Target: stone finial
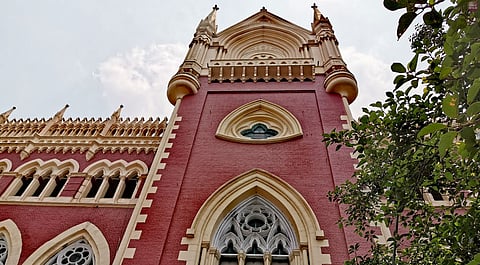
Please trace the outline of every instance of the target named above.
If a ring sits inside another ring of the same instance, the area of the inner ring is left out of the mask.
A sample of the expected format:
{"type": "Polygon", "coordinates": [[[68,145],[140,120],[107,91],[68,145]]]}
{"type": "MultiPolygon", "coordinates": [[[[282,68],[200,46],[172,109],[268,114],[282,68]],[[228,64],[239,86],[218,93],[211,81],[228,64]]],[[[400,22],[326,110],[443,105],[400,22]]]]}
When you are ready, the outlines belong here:
{"type": "MultiPolygon", "coordinates": [[[[104,136],[107,135],[108,132],[112,126],[114,124],[118,122],[119,122],[120,118],[121,110],[122,110],[124,106],[122,105],[120,105],[118,109],[111,115],[110,119],[106,121],[105,126],[100,134],[100,135],[104,136]]],[[[88,160],[88,157],[87,158],[88,160]]]]}
{"type": "Polygon", "coordinates": [[[54,122],[58,122],[62,120],[65,112],[66,110],[69,106],[69,104],[66,104],[63,108],[54,115],[53,120],[54,122]]]}
{"type": "Polygon", "coordinates": [[[3,123],[5,123],[8,119],[8,118],[10,115],[16,108],[14,105],[11,109],[1,114],[0,115],[0,124],[3,123]]]}
{"type": "Polygon", "coordinates": [[[116,122],[120,119],[121,111],[122,110],[124,106],[122,105],[120,105],[118,109],[112,114],[110,119],[115,122],[116,122]]]}
{"type": "Polygon", "coordinates": [[[67,103],[63,108],[59,111],[48,121],[46,125],[39,134],[42,135],[43,135],[47,134],[53,124],[57,123],[62,121],[64,114],[66,110],[69,106],[67,103]]]}
{"type": "Polygon", "coordinates": [[[318,27],[320,24],[320,28],[326,27],[331,29],[331,25],[329,19],[322,14],[318,8],[318,7],[315,3],[310,7],[313,9],[314,13],[313,17],[312,28],[314,31],[315,32],[319,30],[315,28],[318,27]]]}
{"type": "Polygon", "coordinates": [[[217,33],[216,32],[217,28],[216,23],[216,14],[219,9],[217,5],[215,5],[212,9],[212,11],[208,14],[206,18],[201,20],[197,28],[196,33],[195,35],[198,36],[204,34],[209,35],[207,36],[212,36],[217,33]]]}
{"type": "Polygon", "coordinates": [[[311,7],[314,11],[314,18],[313,22],[315,23],[320,21],[322,17],[322,15],[318,8],[318,7],[315,2],[311,7]]]}

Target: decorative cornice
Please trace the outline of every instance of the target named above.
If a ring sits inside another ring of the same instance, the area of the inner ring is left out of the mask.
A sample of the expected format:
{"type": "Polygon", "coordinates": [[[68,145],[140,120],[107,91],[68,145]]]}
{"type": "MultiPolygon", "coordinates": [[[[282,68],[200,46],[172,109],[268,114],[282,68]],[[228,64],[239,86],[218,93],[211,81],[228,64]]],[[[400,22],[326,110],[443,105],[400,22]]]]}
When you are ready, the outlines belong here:
{"type": "Polygon", "coordinates": [[[100,119],[95,120],[79,119],[62,119],[52,123],[53,118],[47,121],[43,119],[39,120],[17,120],[7,121],[0,125],[0,152],[19,153],[22,159],[28,157],[32,152],[59,153],[75,152],[86,153],[87,160],[91,159],[97,152],[126,152],[130,153],[134,152],[139,153],[143,151],[147,153],[155,151],[160,141],[167,123],[166,118],[162,120],[159,118],[155,119],[151,118],[147,120],[136,118],[132,120],[128,118],[124,120],[118,117],[114,114],[111,118],[104,121],[100,119]]]}

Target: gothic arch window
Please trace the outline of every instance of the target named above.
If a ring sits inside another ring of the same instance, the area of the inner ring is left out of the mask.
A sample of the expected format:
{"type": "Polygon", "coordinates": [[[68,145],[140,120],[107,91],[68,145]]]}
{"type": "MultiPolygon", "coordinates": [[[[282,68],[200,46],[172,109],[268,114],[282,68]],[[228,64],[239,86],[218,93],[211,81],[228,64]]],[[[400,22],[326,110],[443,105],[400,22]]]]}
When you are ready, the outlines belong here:
{"type": "Polygon", "coordinates": [[[79,165],[77,161],[70,159],[62,161],[55,159],[44,161],[40,159],[35,159],[24,164],[15,169],[14,171],[17,176],[12,182],[6,191],[7,197],[12,196],[8,199],[34,201],[42,200],[46,197],[57,197],[62,188],[64,187],[68,179],[67,176],[70,172],[78,171],[79,165]]]}
{"type": "Polygon", "coordinates": [[[247,265],[260,265],[265,264],[278,265],[293,264],[297,265],[320,264],[331,264],[330,255],[322,253],[322,248],[329,245],[312,210],[300,193],[287,183],[278,177],[268,172],[258,169],[253,169],[233,178],[217,189],[204,203],[193,220],[191,227],[187,229],[186,236],[182,238],[182,245],[188,245],[187,250],[179,252],[179,260],[186,261],[186,265],[235,265],[240,264],[247,265]]]}
{"type": "Polygon", "coordinates": [[[82,198],[103,202],[111,201],[127,203],[136,198],[142,182],[141,176],[146,174],[148,171],[147,167],[142,161],[138,161],[127,162],[123,160],[112,162],[105,160],[101,160],[86,168],[84,172],[91,176],[86,179],[86,188],[82,193],[82,198]]]}
{"type": "Polygon", "coordinates": [[[234,209],[224,218],[215,235],[213,242],[214,247],[220,252],[220,259],[219,264],[223,265],[238,264],[271,264],[263,261],[270,261],[274,264],[290,264],[290,259],[293,259],[293,250],[298,248],[298,244],[293,230],[290,224],[282,213],[268,201],[258,196],[254,196],[242,203],[234,209]]]}
{"type": "Polygon", "coordinates": [[[35,265],[39,264],[46,265],[106,265],[110,264],[110,249],[108,243],[100,230],[93,224],[89,222],[84,222],[73,227],[63,232],[52,239],[46,242],[36,250],[25,260],[24,265],[35,265]]]}
{"type": "Polygon", "coordinates": [[[16,224],[10,219],[8,219],[0,222],[0,265],[17,265],[19,260],[22,246],[22,240],[20,232],[16,224]]]}
{"type": "Polygon", "coordinates": [[[230,112],[220,123],[217,129],[216,137],[220,139],[234,142],[256,144],[263,144],[287,141],[299,137],[303,135],[301,125],[294,115],[286,109],[278,105],[262,99],[259,99],[243,105],[230,112]]]}
{"type": "Polygon", "coordinates": [[[66,246],[59,252],[55,255],[48,261],[44,265],[94,265],[95,263],[93,251],[91,247],[86,240],[83,238],[71,244],[66,246]]]}

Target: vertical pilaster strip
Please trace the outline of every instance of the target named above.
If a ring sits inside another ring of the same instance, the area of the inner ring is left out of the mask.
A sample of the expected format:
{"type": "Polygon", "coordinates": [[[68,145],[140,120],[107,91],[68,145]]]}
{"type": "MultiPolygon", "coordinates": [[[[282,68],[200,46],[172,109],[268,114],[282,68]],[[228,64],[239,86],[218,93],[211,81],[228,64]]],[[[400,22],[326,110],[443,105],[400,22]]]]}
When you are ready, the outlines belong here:
{"type": "Polygon", "coordinates": [[[162,159],[168,158],[169,153],[165,151],[167,148],[171,148],[173,144],[168,141],[176,137],[173,131],[179,128],[179,127],[176,123],[181,121],[181,118],[177,114],[182,99],[177,99],[174,109],[171,115],[170,120],[165,130],[156,153],[151,167],[145,180],[145,183],[132,214],[125,232],[115,256],[112,265],[118,265],[122,264],[124,259],[133,259],[135,254],[135,248],[130,248],[129,245],[132,240],[139,240],[141,237],[142,231],[136,229],[138,223],[145,223],[148,216],[145,214],[141,214],[143,208],[148,208],[152,205],[152,200],[146,198],[149,193],[156,193],[157,187],[153,186],[153,182],[161,179],[161,174],[157,172],[166,167],[166,163],[162,163],[162,159]]]}

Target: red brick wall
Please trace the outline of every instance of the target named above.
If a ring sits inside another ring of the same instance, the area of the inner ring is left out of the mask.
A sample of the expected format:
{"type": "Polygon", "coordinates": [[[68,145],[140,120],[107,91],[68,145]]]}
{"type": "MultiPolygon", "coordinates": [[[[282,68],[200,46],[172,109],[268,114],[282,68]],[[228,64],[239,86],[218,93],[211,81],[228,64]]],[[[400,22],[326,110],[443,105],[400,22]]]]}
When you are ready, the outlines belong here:
{"type": "Polygon", "coordinates": [[[176,138],[171,140],[173,144],[169,158],[161,161],[167,165],[158,184],[158,192],[148,197],[153,200],[152,207],[144,211],[148,216],[146,223],[138,225],[137,229],[143,230],[141,241],[131,241],[130,247],[137,247],[134,261],[126,260],[125,264],[183,264],[177,260],[179,251],[187,248],[179,244],[186,231],[190,226],[198,210],[211,193],[227,181],[236,176],[253,168],[264,169],[278,176],[290,184],[303,195],[314,211],[331,247],[321,250],[332,255],[332,264],[342,264],[348,257],[345,233],[335,224],[340,217],[339,208],[327,200],[327,192],[332,189],[337,182],[342,181],[353,172],[353,162],[347,150],[336,152],[327,149],[322,141],[322,134],[334,128],[341,129],[340,115],[345,115],[342,101],[339,95],[326,93],[322,86],[323,80],[320,76],[315,82],[295,83],[260,83],[208,84],[204,78],[198,95],[184,97],[179,110],[182,121],[177,123],[180,129],[174,131],[176,138]],[[263,145],[242,144],[225,141],[215,138],[215,134],[218,124],[226,115],[239,106],[260,98],[280,105],[296,116],[302,126],[304,134],[302,138],[286,142],[263,145]],[[150,250],[154,245],[155,251],[150,250]]]}
{"type": "MultiPolygon", "coordinates": [[[[12,219],[16,224],[21,232],[23,244],[20,264],[42,244],[68,229],[78,224],[88,221],[94,224],[101,230],[107,241],[110,247],[111,262],[114,257],[124,233],[132,212],[134,208],[103,207],[93,204],[89,207],[83,207],[73,204],[70,207],[66,206],[41,206],[33,204],[27,205],[14,205],[14,203],[4,202],[0,205],[0,221],[7,219],[12,219]]],[[[99,152],[91,161],[86,161],[85,154],[75,153],[58,154],[52,153],[32,153],[26,160],[21,160],[18,153],[1,153],[0,157],[8,159],[12,162],[12,171],[22,165],[32,160],[40,158],[45,161],[56,158],[61,161],[69,159],[74,159],[79,163],[81,171],[89,165],[101,159],[106,159],[110,161],[123,160],[129,162],[137,159],[141,160],[150,166],[154,156],[153,152],[146,154],[142,152],[139,154],[134,153],[130,154],[126,153],[104,153],[99,152]]],[[[76,194],[84,179],[81,174],[76,174],[73,172],[72,176],[67,183],[61,195],[63,197],[72,197],[76,194]]],[[[12,178],[4,176],[0,178],[0,193],[9,185],[12,178]]]]}
{"type": "Polygon", "coordinates": [[[1,196],[12,182],[13,181],[15,177],[14,176],[6,175],[1,175],[0,173],[0,196],[1,196]]]}
{"type": "Polygon", "coordinates": [[[102,232],[110,247],[111,262],[112,261],[129,220],[132,209],[122,208],[79,207],[18,206],[17,205],[1,205],[0,220],[11,219],[15,222],[21,232],[22,240],[22,249],[19,264],[21,264],[40,246],[66,230],[78,224],[88,221],[97,226],[102,232]]]}

